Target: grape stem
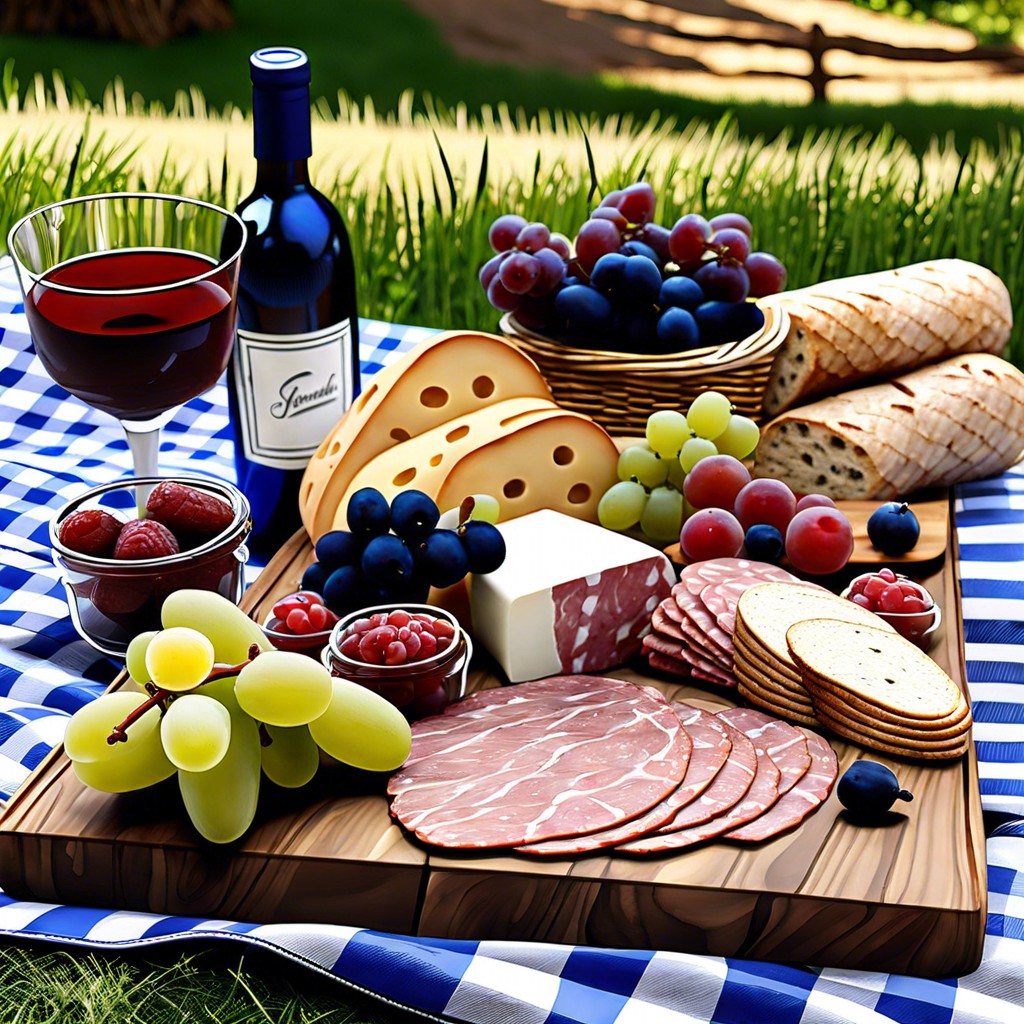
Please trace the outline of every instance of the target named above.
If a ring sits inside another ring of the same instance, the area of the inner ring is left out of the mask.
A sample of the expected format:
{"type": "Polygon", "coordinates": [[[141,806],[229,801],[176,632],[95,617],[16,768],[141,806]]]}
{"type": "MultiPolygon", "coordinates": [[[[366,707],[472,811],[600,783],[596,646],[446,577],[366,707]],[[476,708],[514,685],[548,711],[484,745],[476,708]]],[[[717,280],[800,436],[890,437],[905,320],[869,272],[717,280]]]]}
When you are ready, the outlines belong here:
{"type": "MultiPolygon", "coordinates": [[[[167,700],[178,696],[178,692],[160,688],[151,682],[147,682],[144,688],[150,697],[129,713],[122,722],[113,727],[107,738],[107,743],[111,745],[128,740],[127,729],[154,707],[158,706],[164,711],[167,700]]],[[[253,643],[248,649],[248,659],[236,665],[215,665],[207,677],[198,684],[195,689],[214,681],[231,676],[235,676],[261,653],[260,645],[253,643]]]]}

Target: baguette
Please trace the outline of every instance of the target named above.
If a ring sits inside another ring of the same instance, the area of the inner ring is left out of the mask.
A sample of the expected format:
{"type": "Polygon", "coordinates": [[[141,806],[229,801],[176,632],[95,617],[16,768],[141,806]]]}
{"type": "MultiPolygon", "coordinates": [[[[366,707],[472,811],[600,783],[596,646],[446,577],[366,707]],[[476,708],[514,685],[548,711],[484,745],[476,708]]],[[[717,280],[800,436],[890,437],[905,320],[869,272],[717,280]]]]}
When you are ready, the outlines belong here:
{"type": "Polygon", "coordinates": [[[1008,342],[1013,321],[1009,290],[995,274],[983,267],[960,259],[940,259],[891,270],[822,282],[818,285],[769,297],[761,303],[781,307],[789,313],[791,328],[773,360],[763,404],[764,413],[770,417],[819,395],[835,393],[867,379],[894,375],[962,353],[977,352],[1001,353],[1008,342]]]}
{"type": "Polygon", "coordinates": [[[886,382],[854,390],[783,413],[764,426],[757,450],[753,476],[782,478],[794,491],[824,493],[835,499],[890,499],[925,488],[946,486],[994,475],[1014,465],[1024,453],[1024,373],[995,355],[976,353],[953,358],[886,382]]]}

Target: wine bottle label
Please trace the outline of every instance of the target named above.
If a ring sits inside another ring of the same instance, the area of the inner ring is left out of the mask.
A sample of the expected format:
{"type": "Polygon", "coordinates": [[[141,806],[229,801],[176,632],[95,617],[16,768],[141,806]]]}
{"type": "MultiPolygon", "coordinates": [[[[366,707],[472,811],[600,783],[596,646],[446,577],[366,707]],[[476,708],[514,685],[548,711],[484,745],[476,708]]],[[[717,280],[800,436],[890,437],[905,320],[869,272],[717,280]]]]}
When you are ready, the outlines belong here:
{"type": "Polygon", "coordinates": [[[352,342],[350,321],[346,319],[323,330],[295,335],[271,335],[238,328],[233,369],[239,412],[238,434],[248,460],[282,470],[302,469],[352,401],[354,392],[349,354],[352,342]]]}

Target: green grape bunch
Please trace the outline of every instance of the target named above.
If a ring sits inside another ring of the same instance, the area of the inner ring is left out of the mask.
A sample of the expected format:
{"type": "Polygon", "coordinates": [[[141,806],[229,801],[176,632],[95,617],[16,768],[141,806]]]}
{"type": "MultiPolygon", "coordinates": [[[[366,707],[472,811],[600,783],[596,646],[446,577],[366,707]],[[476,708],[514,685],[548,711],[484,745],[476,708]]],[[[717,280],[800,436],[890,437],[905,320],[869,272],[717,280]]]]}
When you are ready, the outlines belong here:
{"type": "Polygon", "coordinates": [[[167,597],[160,616],[163,629],[139,634],[128,647],[125,664],[135,689],[125,688],[100,696],[76,712],[68,722],[63,746],[81,782],[109,794],[148,788],[177,774],[183,805],[196,831],[211,843],[233,843],[249,829],[256,812],[262,775],[281,787],[298,788],[310,781],[318,769],[321,751],[351,766],[373,771],[390,771],[402,765],[411,750],[411,730],[403,714],[382,696],[360,685],[335,678],[321,663],[300,653],[275,650],[255,622],[228,600],[213,592],[183,589],[167,597]]]}
{"type": "Polygon", "coordinates": [[[761,436],[755,420],[735,412],[727,395],[706,389],[694,399],[686,411],[658,410],[647,418],[644,441],[628,446],[621,452],[617,465],[618,480],[601,498],[598,508],[599,521],[605,528],[620,532],[638,531],[642,538],[654,544],[663,545],[678,541],[683,523],[692,511],[683,494],[686,475],[703,459],[723,453],[744,460],[752,455],[761,436]]]}

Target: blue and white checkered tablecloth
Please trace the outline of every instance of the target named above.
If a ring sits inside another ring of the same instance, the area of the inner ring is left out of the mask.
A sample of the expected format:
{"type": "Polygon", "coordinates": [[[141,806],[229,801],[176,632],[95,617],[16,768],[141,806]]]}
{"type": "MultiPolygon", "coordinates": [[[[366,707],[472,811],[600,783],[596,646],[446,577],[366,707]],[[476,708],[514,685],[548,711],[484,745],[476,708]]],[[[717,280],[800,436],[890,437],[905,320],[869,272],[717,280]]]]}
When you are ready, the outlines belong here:
{"type": "MultiPolygon", "coordinates": [[[[129,947],[200,937],[258,944],[351,986],[432,1017],[485,1024],[744,1024],[755,1021],[776,1024],[1019,1024],[1024,1018],[1024,508],[1023,465],[999,479],[960,487],[957,509],[968,677],[973,701],[983,803],[993,825],[987,844],[989,911],[983,963],[970,977],[945,980],[790,966],[646,950],[624,951],[537,943],[445,941],[386,934],[340,925],[238,923],[16,901],[0,893],[0,935],[106,948],[129,947]]],[[[59,505],[86,487],[129,474],[130,458],[117,424],[69,397],[47,377],[32,351],[10,262],[0,261],[0,768],[0,792],[8,797],[61,736],[69,714],[102,691],[119,667],[91,650],[74,632],[51,558],[47,522],[59,505]]],[[[224,386],[220,385],[182,410],[163,434],[160,467],[233,478],[224,386]]],[[[432,332],[366,321],[362,324],[363,374],[369,374],[432,332]]]]}

